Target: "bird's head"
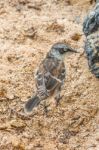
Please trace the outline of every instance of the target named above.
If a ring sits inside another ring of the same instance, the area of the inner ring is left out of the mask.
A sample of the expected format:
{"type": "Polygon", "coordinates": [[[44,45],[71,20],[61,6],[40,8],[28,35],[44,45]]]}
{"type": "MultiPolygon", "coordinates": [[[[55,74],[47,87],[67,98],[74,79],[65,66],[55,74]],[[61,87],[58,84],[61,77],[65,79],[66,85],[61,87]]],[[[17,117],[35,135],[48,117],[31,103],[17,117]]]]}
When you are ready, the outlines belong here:
{"type": "Polygon", "coordinates": [[[57,57],[59,59],[63,58],[63,55],[67,52],[72,52],[77,53],[77,51],[76,51],[70,47],[66,44],[62,43],[58,43],[54,44],[51,48],[51,50],[49,54],[51,56],[57,57]]]}
{"type": "Polygon", "coordinates": [[[73,52],[77,53],[77,51],[76,51],[70,47],[66,44],[62,43],[57,43],[53,45],[51,49],[54,51],[59,52],[61,54],[63,54],[67,52],[73,52]]]}

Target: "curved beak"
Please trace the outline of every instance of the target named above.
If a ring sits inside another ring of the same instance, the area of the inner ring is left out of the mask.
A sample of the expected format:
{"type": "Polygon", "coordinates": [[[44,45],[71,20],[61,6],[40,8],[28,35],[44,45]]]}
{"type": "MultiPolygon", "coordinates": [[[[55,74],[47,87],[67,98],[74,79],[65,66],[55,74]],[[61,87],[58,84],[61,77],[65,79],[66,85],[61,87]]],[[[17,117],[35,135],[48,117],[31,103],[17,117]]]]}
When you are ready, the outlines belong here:
{"type": "Polygon", "coordinates": [[[69,51],[71,52],[78,53],[75,49],[70,48],[69,51]]]}
{"type": "Polygon", "coordinates": [[[68,46],[66,46],[66,51],[70,52],[69,51],[71,52],[78,53],[76,50],[68,46]]]}

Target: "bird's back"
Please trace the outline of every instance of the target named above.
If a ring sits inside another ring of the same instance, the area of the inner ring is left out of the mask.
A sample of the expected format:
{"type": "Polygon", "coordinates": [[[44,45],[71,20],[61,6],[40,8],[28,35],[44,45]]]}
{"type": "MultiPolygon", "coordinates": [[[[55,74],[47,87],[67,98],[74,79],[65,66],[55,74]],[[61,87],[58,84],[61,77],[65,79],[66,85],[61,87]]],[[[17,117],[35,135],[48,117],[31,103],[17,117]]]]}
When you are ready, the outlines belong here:
{"type": "MultiPolygon", "coordinates": [[[[55,79],[63,80],[65,77],[65,66],[63,61],[61,60],[56,59],[58,58],[52,57],[48,57],[44,59],[41,63],[37,72],[37,76],[40,74],[42,74],[44,78],[45,85],[47,90],[52,91],[54,90],[57,85],[57,80],[55,79]],[[63,75],[64,72],[64,77],[63,75]]],[[[37,86],[39,81],[37,77],[36,80],[37,86]]]]}

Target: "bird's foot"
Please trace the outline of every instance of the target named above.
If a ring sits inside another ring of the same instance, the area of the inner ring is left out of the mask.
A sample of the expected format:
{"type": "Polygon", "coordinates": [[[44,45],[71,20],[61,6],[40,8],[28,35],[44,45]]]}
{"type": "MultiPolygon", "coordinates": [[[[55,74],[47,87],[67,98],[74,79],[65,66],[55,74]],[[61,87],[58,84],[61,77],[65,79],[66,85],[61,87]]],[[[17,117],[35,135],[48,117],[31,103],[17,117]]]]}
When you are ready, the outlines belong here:
{"type": "Polygon", "coordinates": [[[45,114],[47,117],[49,110],[50,109],[48,109],[50,105],[46,103],[46,101],[42,104],[41,104],[43,108],[44,112],[44,116],[45,114]]]}
{"type": "Polygon", "coordinates": [[[56,108],[59,104],[61,99],[62,99],[63,95],[59,96],[61,95],[55,97],[55,102],[56,108]]]}

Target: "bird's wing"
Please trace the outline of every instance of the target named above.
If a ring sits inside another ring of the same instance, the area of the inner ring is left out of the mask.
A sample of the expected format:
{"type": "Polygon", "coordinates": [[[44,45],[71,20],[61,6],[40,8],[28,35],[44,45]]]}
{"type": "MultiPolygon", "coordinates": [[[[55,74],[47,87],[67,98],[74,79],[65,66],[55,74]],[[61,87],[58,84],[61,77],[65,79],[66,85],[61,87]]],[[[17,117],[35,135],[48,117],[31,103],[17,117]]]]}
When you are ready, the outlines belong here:
{"type": "Polygon", "coordinates": [[[42,71],[38,70],[35,77],[37,90],[37,93],[40,98],[40,99],[44,99],[49,96],[48,95],[48,94],[45,83],[44,75],[42,71]]]}
{"type": "MultiPolygon", "coordinates": [[[[65,77],[65,66],[63,62],[64,61],[59,60],[55,58],[46,58],[41,64],[39,68],[38,73],[42,73],[42,84],[44,84],[45,88],[49,91],[51,91],[55,89],[57,85],[62,83],[65,77]]],[[[39,81],[37,78],[37,83],[39,83],[39,81]]]]}

